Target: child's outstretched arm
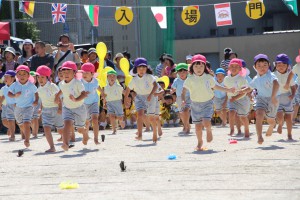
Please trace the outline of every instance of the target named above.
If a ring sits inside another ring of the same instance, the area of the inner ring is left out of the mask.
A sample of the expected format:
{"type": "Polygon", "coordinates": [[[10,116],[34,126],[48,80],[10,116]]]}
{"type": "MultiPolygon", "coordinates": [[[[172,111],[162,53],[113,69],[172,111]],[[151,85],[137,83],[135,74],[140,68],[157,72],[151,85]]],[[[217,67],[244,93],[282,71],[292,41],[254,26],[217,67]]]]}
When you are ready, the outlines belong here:
{"type": "Polygon", "coordinates": [[[124,94],[124,99],[127,103],[128,99],[128,95],[130,94],[130,88],[128,87],[126,87],[124,94]]]}
{"type": "Polygon", "coordinates": [[[217,85],[216,84],[213,88],[213,89],[218,90],[229,93],[235,93],[235,88],[227,88],[217,85]]]}
{"type": "Polygon", "coordinates": [[[61,97],[62,92],[60,89],[59,91],[55,96],[55,103],[58,104],[59,104],[60,100],[60,95],[61,97]]]}
{"type": "Polygon", "coordinates": [[[297,91],[297,87],[298,86],[295,85],[291,86],[291,95],[289,97],[290,100],[293,100],[296,92],[297,91]]]}
{"type": "Polygon", "coordinates": [[[184,87],[183,86],[182,95],[181,93],[182,104],[185,104],[186,98],[185,100],[187,89],[184,87]]]}
{"type": "Polygon", "coordinates": [[[274,105],[277,105],[278,103],[278,101],[276,97],[279,89],[279,84],[277,80],[274,80],[273,83],[272,94],[271,98],[273,98],[271,100],[274,105]]]}
{"type": "Polygon", "coordinates": [[[19,98],[17,97],[21,96],[22,93],[20,92],[22,91],[18,92],[15,94],[11,93],[13,92],[8,92],[8,97],[13,98],[19,98]]]}
{"type": "Polygon", "coordinates": [[[2,110],[2,104],[5,98],[4,96],[0,96],[0,107],[2,110]]]}
{"type": "Polygon", "coordinates": [[[33,106],[37,106],[38,104],[39,99],[38,92],[37,92],[33,95],[35,95],[35,101],[33,102],[33,106]]]}
{"type": "Polygon", "coordinates": [[[150,101],[153,95],[157,89],[157,87],[158,87],[156,82],[153,82],[153,88],[151,92],[147,98],[147,101],[150,101]]]}
{"type": "Polygon", "coordinates": [[[290,86],[290,84],[293,79],[294,75],[293,71],[290,71],[290,74],[289,72],[287,80],[284,86],[284,89],[288,90],[290,86]]]}
{"type": "Polygon", "coordinates": [[[77,102],[82,100],[87,97],[90,92],[86,91],[82,91],[80,95],[76,98],[72,95],[69,96],[69,97],[72,101],[77,102]]]}

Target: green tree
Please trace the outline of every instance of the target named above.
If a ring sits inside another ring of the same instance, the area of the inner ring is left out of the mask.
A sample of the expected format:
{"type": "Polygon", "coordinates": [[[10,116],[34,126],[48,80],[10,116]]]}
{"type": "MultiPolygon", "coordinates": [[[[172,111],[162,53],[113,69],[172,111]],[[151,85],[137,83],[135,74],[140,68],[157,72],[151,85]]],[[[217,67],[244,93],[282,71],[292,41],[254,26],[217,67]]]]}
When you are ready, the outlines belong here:
{"type": "MultiPolygon", "coordinates": [[[[35,22],[31,22],[29,21],[31,18],[25,14],[19,11],[19,2],[14,2],[15,18],[17,19],[21,19],[25,20],[28,19],[28,21],[26,22],[20,22],[16,23],[16,37],[23,38],[29,38],[33,40],[38,40],[39,38],[40,29],[39,31],[37,28],[37,26],[35,22]]],[[[2,4],[0,12],[0,21],[4,21],[10,19],[11,19],[11,13],[10,2],[6,1],[5,0],[2,4]]]]}

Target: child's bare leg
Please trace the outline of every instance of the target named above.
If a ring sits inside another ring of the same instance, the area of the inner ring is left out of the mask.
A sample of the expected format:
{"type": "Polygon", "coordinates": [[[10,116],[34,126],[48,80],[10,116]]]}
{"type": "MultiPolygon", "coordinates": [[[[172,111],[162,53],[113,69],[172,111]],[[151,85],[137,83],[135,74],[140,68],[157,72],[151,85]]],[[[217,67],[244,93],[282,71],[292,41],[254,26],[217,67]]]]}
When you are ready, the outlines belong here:
{"type": "Polygon", "coordinates": [[[222,122],[222,126],[226,126],[227,122],[227,111],[228,110],[224,109],[221,111],[221,115],[220,115],[222,122]]]}
{"type": "Polygon", "coordinates": [[[110,114],[109,117],[113,132],[112,134],[116,134],[116,118],[114,114],[110,114]]]}
{"type": "Polygon", "coordinates": [[[156,143],[157,141],[157,127],[156,122],[155,115],[150,115],[148,116],[151,126],[152,126],[153,136],[153,142],[156,143]]]}
{"type": "Polygon", "coordinates": [[[124,117],[122,116],[121,116],[117,117],[117,118],[122,129],[126,128],[125,127],[125,124],[124,117]]]}
{"type": "Polygon", "coordinates": [[[145,132],[150,131],[150,121],[148,116],[146,115],[144,115],[143,120],[144,125],[145,123],[146,128],[145,132]]]}
{"type": "Polygon", "coordinates": [[[235,114],[236,126],[238,131],[237,135],[238,135],[242,134],[241,129],[242,124],[240,118],[237,114],[238,113],[235,114]]]}
{"type": "Polygon", "coordinates": [[[5,118],[4,120],[3,118],[2,123],[7,129],[7,135],[10,136],[10,132],[8,122],[5,118]]]}
{"type": "Polygon", "coordinates": [[[137,127],[138,131],[137,134],[138,132],[136,139],[141,140],[142,138],[143,121],[144,119],[143,120],[144,116],[144,110],[138,110],[137,113],[138,117],[137,118],[137,127]]]}
{"type": "Polygon", "coordinates": [[[14,141],[15,139],[15,120],[8,120],[8,127],[10,131],[10,141],[14,141]]]}
{"type": "Polygon", "coordinates": [[[285,116],[284,116],[287,128],[288,138],[290,140],[292,140],[292,114],[287,114],[286,112],[285,116]]]}
{"type": "Polygon", "coordinates": [[[229,112],[229,119],[230,131],[229,135],[232,136],[234,133],[234,128],[235,120],[236,112],[232,110],[230,111],[229,112]]]}
{"type": "Polygon", "coordinates": [[[30,145],[30,141],[29,143],[30,137],[30,130],[31,122],[24,122],[22,126],[23,126],[24,133],[25,137],[24,145],[27,147],[31,146],[30,145]]]}
{"type": "Polygon", "coordinates": [[[248,116],[240,116],[240,119],[244,126],[245,130],[245,135],[244,136],[245,138],[249,138],[250,137],[249,128],[249,123],[248,116]]]}
{"type": "Polygon", "coordinates": [[[278,112],[276,117],[278,124],[277,132],[280,134],[282,134],[282,128],[284,120],[284,113],[282,112],[278,112]]]}
{"type": "Polygon", "coordinates": [[[189,118],[190,114],[189,112],[189,108],[185,108],[181,114],[182,116],[182,121],[184,126],[184,130],[186,134],[190,133],[190,129],[189,118]]]}
{"type": "Polygon", "coordinates": [[[98,140],[99,131],[98,116],[99,118],[98,114],[93,114],[92,117],[93,130],[94,134],[94,142],[96,145],[100,144],[98,140]]]}
{"type": "Polygon", "coordinates": [[[256,110],[256,130],[258,138],[258,144],[262,144],[264,141],[263,137],[262,136],[262,127],[265,114],[265,111],[261,109],[257,109],[259,110],[256,110]]]}
{"type": "Polygon", "coordinates": [[[60,128],[62,129],[57,129],[58,134],[59,132],[60,138],[56,141],[62,141],[62,137],[64,130],[64,128],[60,128]]]}
{"type": "Polygon", "coordinates": [[[33,119],[32,120],[31,126],[32,130],[32,134],[34,138],[37,138],[38,130],[39,126],[38,122],[38,118],[35,118],[33,119]]]}
{"type": "Polygon", "coordinates": [[[69,140],[71,131],[74,130],[73,127],[73,121],[69,120],[64,120],[64,131],[62,137],[63,135],[63,145],[61,146],[66,152],[69,148],[69,140]]]}
{"type": "Polygon", "coordinates": [[[161,136],[163,135],[162,129],[160,121],[159,115],[155,115],[155,119],[158,132],[158,135],[161,136]]]}
{"type": "Polygon", "coordinates": [[[81,128],[77,128],[78,132],[82,134],[83,136],[82,143],[85,145],[87,145],[88,139],[89,141],[88,130],[84,127],[79,127],[81,128]]]}
{"type": "Polygon", "coordinates": [[[269,125],[268,129],[266,133],[266,136],[271,136],[273,132],[274,126],[275,128],[276,123],[275,119],[269,118],[267,118],[267,121],[269,125]]]}
{"type": "Polygon", "coordinates": [[[71,125],[71,131],[69,133],[70,137],[70,141],[73,142],[75,142],[76,141],[75,136],[75,128],[73,122],[71,125]]]}
{"type": "Polygon", "coordinates": [[[51,127],[47,126],[44,126],[44,130],[45,136],[50,147],[51,148],[44,152],[54,152],[56,151],[55,148],[52,135],[51,132],[51,127]]]}
{"type": "Polygon", "coordinates": [[[195,124],[195,128],[198,142],[196,149],[197,151],[201,151],[203,148],[202,132],[203,127],[201,123],[199,124],[195,124]]]}
{"type": "Polygon", "coordinates": [[[299,109],[299,105],[298,104],[294,106],[293,120],[294,124],[296,121],[299,109]]]}
{"type": "Polygon", "coordinates": [[[206,130],[207,136],[207,141],[208,143],[212,141],[213,139],[213,137],[211,127],[211,121],[206,119],[204,119],[202,123],[206,130]]]}

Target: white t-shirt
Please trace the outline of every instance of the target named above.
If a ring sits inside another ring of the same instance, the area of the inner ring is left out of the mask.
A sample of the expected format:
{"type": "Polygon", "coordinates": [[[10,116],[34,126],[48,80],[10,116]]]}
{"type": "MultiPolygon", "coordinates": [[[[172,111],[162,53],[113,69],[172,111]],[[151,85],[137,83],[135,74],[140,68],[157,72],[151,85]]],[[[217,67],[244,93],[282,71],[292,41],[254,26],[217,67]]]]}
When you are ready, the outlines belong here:
{"type": "Polygon", "coordinates": [[[201,76],[198,76],[194,74],[188,77],[185,81],[183,87],[187,89],[190,93],[190,97],[193,102],[205,102],[211,100],[214,96],[214,92],[212,88],[215,87],[215,83],[214,78],[210,75],[205,73],[201,76]]]}
{"type": "MultiPolygon", "coordinates": [[[[237,92],[233,93],[228,92],[227,95],[230,100],[231,98],[232,97],[238,95],[239,91],[240,90],[245,87],[248,87],[248,83],[246,79],[238,74],[239,75],[237,75],[233,77],[230,75],[226,76],[224,79],[224,83],[225,87],[230,88],[235,88],[237,92]]],[[[239,99],[243,98],[246,94],[245,94],[239,98],[239,99]]]]}
{"type": "Polygon", "coordinates": [[[40,100],[41,99],[43,107],[47,108],[58,107],[58,104],[55,103],[55,96],[59,91],[59,89],[57,85],[48,81],[44,86],[40,86],[37,90],[39,95],[40,100]]]}
{"type": "MultiPolygon", "coordinates": [[[[282,94],[291,92],[291,90],[289,86],[289,89],[288,90],[284,89],[284,85],[286,84],[289,73],[281,74],[280,72],[276,71],[274,73],[278,79],[279,87],[279,93],[282,94]]],[[[294,86],[295,84],[294,80],[292,79],[290,83],[290,87],[291,86],[294,86]]]]}
{"type": "Polygon", "coordinates": [[[294,74],[296,74],[298,77],[298,85],[300,85],[300,63],[296,63],[298,64],[294,65],[293,70],[292,70],[294,74]]]}
{"type": "Polygon", "coordinates": [[[153,88],[153,84],[155,81],[155,77],[149,74],[146,74],[142,77],[138,77],[140,76],[133,77],[132,81],[129,83],[128,87],[132,90],[133,90],[139,95],[149,95],[151,92],[153,88]]]}
{"type": "Polygon", "coordinates": [[[122,98],[123,87],[118,83],[116,81],[111,87],[109,84],[109,82],[104,88],[104,92],[106,95],[106,101],[112,101],[121,100],[122,98]]]}
{"type": "Polygon", "coordinates": [[[72,95],[76,98],[80,96],[83,91],[85,90],[84,86],[82,82],[74,78],[68,83],[65,83],[65,81],[61,81],[59,84],[59,87],[62,92],[63,96],[63,102],[64,106],[70,109],[79,107],[84,104],[84,99],[80,100],[82,101],[75,102],[71,100],[69,96],[72,95]]]}

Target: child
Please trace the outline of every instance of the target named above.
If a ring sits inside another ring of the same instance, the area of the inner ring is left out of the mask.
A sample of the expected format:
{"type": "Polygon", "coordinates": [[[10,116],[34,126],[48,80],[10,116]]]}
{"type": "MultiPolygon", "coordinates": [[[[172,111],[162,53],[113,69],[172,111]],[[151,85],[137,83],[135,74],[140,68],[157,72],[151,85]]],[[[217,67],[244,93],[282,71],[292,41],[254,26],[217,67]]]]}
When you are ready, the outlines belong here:
{"type": "Polygon", "coordinates": [[[115,70],[111,70],[107,72],[107,77],[108,85],[104,87],[102,92],[103,96],[104,99],[107,105],[107,114],[109,115],[111,124],[112,125],[113,133],[111,134],[116,134],[116,120],[118,120],[122,129],[123,128],[125,127],[124,116],[124,114],[122,106],[122,99],[123,87],[116,81],[117,79],[117,73],[115,70]]]}
{"type": "Polygon", "coordinates": [[[267,55],[259,54],[254,57],[254,68],[257,72],[257,75],[253,79],[250,84],[251,87],[256,89],[257,91],[255,107],[256,113],[256,130],[258,138],[258,143],[261,144],[265,141],[262,136],[262,128],[263,122],[265,115],[266,115],[269,126],[265,136],[272,136],[273,129],[276,123],[275,118],[277,112],[278,104],[277,96],[279,85],[277,77],[270,71],[269,66],[270,68],[270,63],[267,55]]]}
{"type": "Polygon", "coordinates": [[[190,67],[190,72],[192,75],[188,77],[185,81],[183,86],[183,90],[181,95],[182,101],[184,107],[186,102],[185,96],[186,98],[186,92],[189,91],[191,100],[192,101],[191,106],[191,114],[193,122],[195,125],[198,142],[197,146],[194,150],[199,151],[204,150],[203,146],[202,133],[203,125],[206,129],[207,135],[207,142],[212,142],[213,138],[211,127],[211,118],[213,114],[213,100],[214,94],[213,89],[215,89],[227,92],[234,92],[235,90],[234,88],[230,89],[227,89],[223,87],[216,85],[213,77],[209,73],[208,69],[206,67],[206,58],[202,55],[198,54],[192,57],[192,63],[190,67]]]}
{"type": "Polygon", "coordinates": [[[136,125],[136,112],[134,102],[132,97],[130,93],[128,96],[128,98],[126,102],[124,98],[123,101],[124,117],[125,118],[126,126],[127,127],[129,127],[134,128],[136,125]]]}
{"type": "Polygon", "coordinates": [[[277,132],[281,135],[282,131],[283,122],[286,121],[287,130],[288,134],[288,139],[292,141],[292,116],[294,111],[293,108],[293,101],[295,94],[296,91],[295,82],[293,81],[290,82],[290,87],[289,89],[285,89],[284,87],[287,81],[289,74],[288,70],[289,66],[289,59],[287,55],[285,54],[280,54],[276,56],[275,69],[274,67],[276,77],[277,77],[279,84],[279,90],[280,94],[278,99],[279,101],[279,105],[277,113],[277,119],[278,125],[277,132]]]}
{"type": "Polygon", "coordinates": [[[19,65],[16,70],[18,81],[12,84],[9,89],[8,96],[8,97],[13,98],[15,98],[16,107],[15,108],[14,113],[16,121],[20,128],[20,129],[24,134],[25,138],[24,145],[28,148],[30,145],[29,138],[30,140],[30,128],[31,122],[33,115],[33,107],[38,105],[38,100],[39,100],[36,86],[30,82],[28,80],[30,75],[30,71],[29,67],[24,65],[19,65]]]}
{"type": "Polygon", "coordinates": [[[187,78],[188,72],[188,65],[184,63],[179,63],[175,68],[178,75],[178,76],[174,81],[171,87],[173,88],[172,92],[176,92],[176,97],[177,95],[176,101],[180,115],[183,125],[183,131],[185,134],[189,134],[190,132],[190,126],[189,122],[190,112],[190,106],[191,102],[190,99],[190,95],[188,91],[186,94],[185,100],[186,99],[185,107],[182,107],[182,101],[181,96],[183,88],[184,83],[187,78]]]}
{"type": "Polygon", "coordinates": [[[296,63],[298,64],[294,65],[294,66],[292,70],[295,75],[296,77],[297,75],[296,81],[297,79],[297,87],[298,85],[297,90],[295,96],[294,115],[293,113],[294,124],[296,121],[299,109],[300,103],[300,56],[299,54],[296,58],[296,63]]]}
{"type": "Polygon", "coordinates": [[[126,89],[125,96],[125,100],[127,100],[130,89],[134,90],[137,94],[135,98],[135,102],[138,118],[137,117],[138,136],[135,138],[138,140],[142,140],[142,136],[143,120],[145,116],[144,113],[146,113],[149,117],[150,122],[152,126],[153,133],[153,137],[152,139],[155,144],[157,141],[157,129],[155,117],[155,113],[156,103],[157,99],[153,97],[153,96],[157,89],[157,84],[154,77],[151,75],[151,71],[148,67],[147,59],[143,58],[136,58],[134,65],[133,73],[137,73],[137,76],[133,77],[132,81],[131,81],[126,89]]]}
{"type": "Polygon", "coordinates": [[[56,127],[59,134],[62,135],[63,133],[63,125],[64,127],[62,116],[62,109],[60,100],[58,105],[55,102],[55,96],[59,91],[59,87],[55,84],[50,82],[50,77],[52,73],[51,69],[45,65],[44,65],[37,67],[36,73],[39,86],[38,90],[37,90],[43,106],[42,111],[42,122],[45,135],[45,136],[50,147],[51,148],[45,151],[46,153],[55,152],[56,150],[54,145],[53,138],[51,133],[51,129],[52,127],[56,127]]]}
{"type": "Polygon", "coordinates": [[[2,67],[1,70],[4,73],[9,70],[16,70],[16,69],[18,66],[19,65],[14,59],[16,55],[15,50],[13,47],[7,47],[4,52],[5,62],[4,62],[2,67]]]}
{"type": "Polygon", "coordinates": [[[82,82],[84,86],[86,92],[88,92],[88,96],[84,99],[84,104],[86,108],[87,113],[86,128],[88,131],[90,124],[90,120],[92,120],[92,123],[94,135],[94,142],[96,145],[100,144],[98,140],[99,128],[98,122],[99,112],[99,107],[98,103],[99,101],[99,97],[96,90],[100,91],[100,87],[98,81],[94,78],[95,66],[91,63],[86,63],[82,65],[81,70],[83,74],[82,78],[82,82]]]}
{"type": "Polygon", "coordinates": [[[251,137],[250,136],[249,129],[249,123],[248,116],[250,109],[250,101],[248,97],[246,96],[246,92],[250,91],[251,90],[248,86],[247,80],[239,74],[242,70],[242,63],[240,59],[235,58],[230,61],[228,68],[230,74],[224,78],[224,85],[228,88],[234,87],[237,91],[234,93],[227,93],[227,94],[229,101],[228,106],[229,104],[229,115],[230,135],[231,137],[234,133],[234,127],[235,119],[236,115],[237,115],[243,124],[245,129],[245,133],[244,137],[247,138],[251,137]],[[241,91],[240,93],[238,92],[241,91]]]}
{"type": "Polygon", "coordinates": [[[79,133],[83,134],[83,138],[82,143],[86,146],[89,138],[88,131],[85,127],[86,118],[87,118],[86,114],[86,110],[84,104],[84,98],[87,98],[88,93],[84,91],[84,87],[81,81],[77,80],[75,76],[77,69],[77,67],[75,63],[71,61],[63,62],[61,69],[64,75],[64,80],[59,83],[60,91],[56,94],[55,101],[57,103],[59,103],[61,94],[63,95],[63,102],[62,115],[64,122],[63,143],[62,147],[66,152],[69,148],[69,137],[73,127],[74,123],[79,133]]]}
{"type": "Polygon", "coordinates": [[[173,96],[169,94],[164,96],[164,101],[161,112],[162,119],[165,123],[164,124],[165,127],[169,127],[170,123],[170,120],[174,121],[173,122],[174,127],[178,127],[177,126],[179,122],[179,117],[180,119],[178,107],[176,103],[174,103],[174,101],[172,97],[173,96]]]}
{"type": "Polygon", "coordinates": [[[11,70],[9,70],[4,74],[4,78],[5,86],[1,88],[1,90],[3,98],[0,103],[0,106],[2,103],[2,111],[1,116],[4,127],[5,126],[8,128],[7,133],[10,137],[9,136],[9,141],[15,141],[15,120],[14,113],[15,103],[15,99],[8,96],[8,93],[11,85],[15,82],[15,78],[16,74],[15,71],[11,70]]]}
{"type": "MultiPolygon", "coordinates": [[[[220,116],[221,120],[222,120],[222,127],[225,127],[227,123],[227,100],[228,98],[226,92],[215,90],[214,93],[214,104],[216,112],[217,115],[220,116]]],[[[224,87],[224,79],[226,75],[226,73],[224,69],[222,68],[218,68],[215,73],[215,81],[216,85],[218,85],[224,87]]]]}
{"type": "MultiPolygon", "coordinates": [[[[31,123],[32,133],[34,139],[38,138],[39,125],[39,121],[41,108],[41,101],[38,101],[38,105],[34,106],[33,109],[33,115],[31,123]]],[[[30,75],[32,76],[34,80],[33,85],[34,83],[37,88],[38,86],[37,78],[36,76],[36,72],[32,71],[30,71],[30,75]]]]}

